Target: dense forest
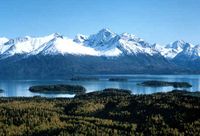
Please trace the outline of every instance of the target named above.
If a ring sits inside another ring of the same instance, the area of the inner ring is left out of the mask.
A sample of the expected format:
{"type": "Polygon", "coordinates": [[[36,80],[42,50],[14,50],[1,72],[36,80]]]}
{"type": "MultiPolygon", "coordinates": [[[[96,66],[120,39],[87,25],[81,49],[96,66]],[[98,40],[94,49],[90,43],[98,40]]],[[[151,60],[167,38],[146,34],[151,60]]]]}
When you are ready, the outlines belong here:
{"type": "Polygon", "coordinates": [[[23,97],[19,98],[10,98],[0,97],[0,136],[10,136],[14,135],[23,136],[30,135],[28,136],[43,135],[43,136],[50,135],[61,135],[59,136],[68,135],[104,135],[102,136],[111,135],[154,135],[200,135],[200,92],[191,92],[176,90],[166,93],[157,93],[149,95],[132,95],[129,90],[106,89],[102,91],[83,94],[75,96],[75,98],[44,98],[37,96],[30,98],[23,97]]]}
{"type": "Polygon", "coordinates": [[[182,66],[177,66],[174,62],[170,62],[161,56],[159,55],[149,56],[151,55],[138,54],[133,56],[129,55],[123,55],[120,57],[100,57],[90,56],[76,55],[72,55],[66,54],[68,55],[45,55],[29,56],[28,58],[23,55],[15,55],[6,59],[0,61],[0,75],[1,79],[60,79],[73,78],[74,75],[81,75],[116,74],[174,74],[200,74],[200,65],[198,61],[192,65],[188,65],[186,68],[182,66]]]}

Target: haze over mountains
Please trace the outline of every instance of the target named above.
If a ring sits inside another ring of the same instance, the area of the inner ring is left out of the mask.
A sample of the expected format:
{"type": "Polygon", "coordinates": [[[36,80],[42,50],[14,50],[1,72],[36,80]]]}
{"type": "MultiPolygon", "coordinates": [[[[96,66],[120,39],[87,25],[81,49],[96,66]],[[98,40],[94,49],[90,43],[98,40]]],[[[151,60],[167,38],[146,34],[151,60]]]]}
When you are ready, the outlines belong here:
{"type": "Polygon", "coordinates": [[[48,77],[56,78],[67,77],[80,74],[135,74],[139,73],[150,74],[167,74],[200,73],[200,45],[193,45],[190,43],[180,40],[181,41],[176,41],[167,45],[151,44],[144,40],[134,35],[126,33],[121,34],[117,34],[108,29],[102,29],[96,34],[88,36],[79,34],[73,39],[68,38],[56,33],[43,37],[28,37],[30,36],[16,38],[14,39],[0,38],[0,77],[5,78],[13,77],[18,78],[50,78],[48,77]]]}

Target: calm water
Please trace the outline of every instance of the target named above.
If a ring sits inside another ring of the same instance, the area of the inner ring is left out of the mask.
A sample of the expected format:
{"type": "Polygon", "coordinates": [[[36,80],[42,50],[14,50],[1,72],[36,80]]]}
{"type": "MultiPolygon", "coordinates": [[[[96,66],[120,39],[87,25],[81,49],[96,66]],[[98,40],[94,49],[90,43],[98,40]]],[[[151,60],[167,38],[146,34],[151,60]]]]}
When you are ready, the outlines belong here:
{"type": "Polygon", "coordinates": [[[75,95],[61,94],[45,94],[33,93],[29,92],[28,88],[33,85],[57,84],[61,83],[66,84],[80,85],[84,86],[87,90],[87,92],[90,92],[104,89],[105,88],[118,88],[127,89],[131,90],[133,94],[149,94],[157,92],[165,92],[170,91],[175,88],[171,87],[146,87],[135,85],[138,83],[145,81],[152,80],[173,81],[180,81],[189,82],[194,87],[190,88],[187,88],[188,91],[200,91],[200,75],[102,75],[104,76],[96,75],[95,77],[99,76],[100,80],[101,81],[80,81],[60,80],[0,80],[0,88],[4,90],[4,92],[0,94],[0,96],[10,97],[13,96],[26,96],[24,97],[32,96],[41,95],[39,96],[54,97],[72,97],[75,95]],[[110,77],[123,77],[128,78],[128,82],[114,82],[108,81],[109,76],[110,77]]]}

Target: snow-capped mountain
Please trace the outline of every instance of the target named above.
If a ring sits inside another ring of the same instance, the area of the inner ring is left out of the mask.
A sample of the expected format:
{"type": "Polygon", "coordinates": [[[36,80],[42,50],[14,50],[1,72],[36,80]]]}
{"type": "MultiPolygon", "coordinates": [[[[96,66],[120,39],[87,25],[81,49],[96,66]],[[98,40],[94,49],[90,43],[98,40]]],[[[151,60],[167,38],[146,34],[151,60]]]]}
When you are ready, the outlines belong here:
{"type": "Polygon", "coordinates": [[[10,39],[6,42],[2,42],[1,49],[1,53],[0,55],[5,58],[8,57],[18,54],[31,55],[35,55],[39,54],[48,55],[63,54],[61,55],[69,54],[80,55],[103,56],[117,56],[127,54],[131,55],[132,54],[142,53],[152,55],[158,53],[156,50],[151,47],[149,43],[146,42],[142,39],[130,34],[126,33],[121,34],[119,35],[113,32],[112,32],[108,29],[102,29],[96,34],[94,34],[88,37],[80,34],[75,37],[75,39],[71,39],[63,36],[56,33],[48,36],[42,37],[30,37],[28,36],[20,38],[10,39]]]}
{"type": "Polygon", "coordinates": [[[121,34],[119,35],[113,32],[108,29],[103,29],[96,34],[90,36],[89,38],[82,40],[82,44],[93,48],[97,51],[99,51],[99,55],[112,56],[117,56],[126,54],[131,55],[135,55],[139,53],[143,53],[145,54],[152,55],[158,53],[156,50],[151,47],[149,43],[145,42],[143,39],[139,38],[134,35],[126,33],[121,34]]]}
{"type": "Polygon", "coordinates": [[[180,41],[176,41],[165,46],[157,44],[151,44],[140,38],[134,35],[126,33],[121,34],[117,34],[108,29],[102,29],[96,34],[90,36],[86,36],[81,34],[79,34],[73,39],[68,38],[56,33],[47,36],[41,37],[29,37],[29,36],[12,39],[0,38],[0,56],[4,58],[12,56],[17,54],[32,55],[42,54],[45,55],[53,55],[60,54],[64,55],[67,54],[80,55],[103,56],[111,56],[130,55],[145,54],[153,56],[158,54],[168,59],[172,59],[176,57],[179,53],[184,54],[190,56],[195,56],[199,57],[199,46],[195,46],[189,43],[185,42],[181,40],[180,41]]]}
{"type": "Polygon", "coordinates": [[[178,40],[180,41],[176,41],[165,46],[162,46],[158,44],[154,44],[153,46],[155,47],[157,51],[161,53],[163,57],[164,56],[165,58],[172,59],[176,57],[176,56],[186,48],[188,47],[192,48],[195,47],[191,44],[183,41],[184,40],[178,40]]]}
{"type": "Polygon", "coordinates": [[[12,56],[16,54],[28,54],[34,51],[35,50],[36,50],[45,43],[46,43],[53,39],[56,35],[57,34],[51,34],[51,35],[43,37],[41,37],[33,38],[28,36],[19,38],[11,39],[10,39],[5,43],[1,45],[2,47],[0,56],[5,58],[8,57],[12,56]]]}
{"type": "Polygon", "coordinates": [[[78,55],[76,54],[83,55],[97,55],[97,52],[92,48],[87,47],[77,43],[73,42],[73,39],[71,39],[64,37],[57,37],[53,39],[39,47],[38,49],[31,52],[31,55],[41,54],[44,55],[52,55],[63,54],[61,55],[67,54],[78,55]]]}
{"type": "Polygon", "coordinates": [[[181,52],[180,53],[176,55],[175,59],[179,59],[184,60],[182,59],[189,60],[194,60],[200,58],[200,45],[198,45],[194,46],[190,44],[186,44],[183,48],[181,52]]]}
{"type": "Polygon", "coordinates": [[[66,76],[70,74],[80,74],[115,73],[129,73],[127,74],[136,73],[152,73],[156,74],[161,73],[200,73],[200,45],[193,45],[187,42],[181,41],[176,41],[165,46],[156,43],[152,44],[132,34],[127,33],[117,34],[108,29],[103,29],[98,32],[89,36],[79,34],[73,39],[69,38],[57,33],[42,37],[32,37],[28,36],[11,39],[5,38],[0,38],[0,77],[6,77],[7,75],[19,77],[23,76],[38,77],[37,75],[47,77],[65,75],[66,76]]]}

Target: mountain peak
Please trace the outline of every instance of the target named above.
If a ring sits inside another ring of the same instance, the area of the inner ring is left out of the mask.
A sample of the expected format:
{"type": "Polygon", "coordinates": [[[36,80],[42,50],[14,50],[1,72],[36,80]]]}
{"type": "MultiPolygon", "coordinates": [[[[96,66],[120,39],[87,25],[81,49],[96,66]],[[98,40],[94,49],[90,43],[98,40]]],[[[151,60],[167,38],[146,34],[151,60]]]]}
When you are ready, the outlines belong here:
{"type": "Polygon", "coordinates": [[[103,33],[101,32],[107,32],[114,33],[108,28],[104,28],[99,31],[99,32],[103,33]]]}
{"type": "Polygon", "coordinates": [[[57,38],[62,38],[64,37],[60,34],[56,32],[57,33],[53,33],[48,36],[48,37],[52,37],[52,39],[57,38]]]}
{"type": "Polygon", "coordinates": [[[172,43],[177,45],[179,45],[177,44],[182,45],[186,43],[184,40],[183,40],[178,40],[172,43]]]}
{"type": "Polygon", "coordinates": [[[186,43],[186,42],[182,40],[178,40],[176,41],[171,43],[166,46],[166,48],[180,49],[183,49],[186,43]]]}
{"type": "Polygon", "coordinates": [[[109,29],[107,28],[103,28],[105,29],[101,29],[97,34],[97,35],[107,37],[113,37],[117,35],[109,29]]]}
{"type": "Polygon", "coordinates": [[[107,45],[108,42],[116,36],[118,35],[108,29],[103,29],[101,30],[96,34],[94,34],[90,36],[89,37],[85,42],[86,44],[92,47],[102,47],[106,45],[107,45]]]}

